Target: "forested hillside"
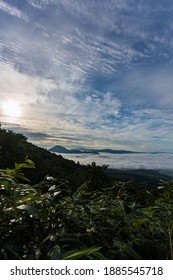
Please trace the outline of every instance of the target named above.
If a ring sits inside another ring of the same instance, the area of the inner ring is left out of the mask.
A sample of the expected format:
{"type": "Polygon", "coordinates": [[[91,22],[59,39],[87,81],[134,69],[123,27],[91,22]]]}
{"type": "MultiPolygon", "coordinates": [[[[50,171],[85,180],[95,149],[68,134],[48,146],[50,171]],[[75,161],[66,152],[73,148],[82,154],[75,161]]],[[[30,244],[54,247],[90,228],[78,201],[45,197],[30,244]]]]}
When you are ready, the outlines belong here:
{"type": "Polygon", "coordinates": [[[33,183],[40,182],[47,175],[55,176],[55,177],[59,176],[64,177],[62,176],[68,175],[72,173],[77,169],[77,165],[72,161],[66,160],[62,157],[49,152],[45,149],[36,146],[31,143],[27,142],[27,138],[24,135],[15,133],[11,131],[7,131],[4,129],[0,129],[0,168],[12,168],[15,163],[19,163],[25,161],[25,158],[29,158],[34,162],[35,166],[35,170],[30,170],[26,172],[29,178],[33,183]]]}
{"type": "Polygon", "coordinates": [[[121,175],[121,180],[116,176],[106,174],[106,166],[98,166],[94,163],[87,166],[81,166],[33,145],[27,142],[23,135],[0,129],[0,255],[0,259],[77,259],[173,259],[173,181],[154,180],[154,183],[140,180],[138,176],[133,180],[129,173],[127,177],[121,175]]]}

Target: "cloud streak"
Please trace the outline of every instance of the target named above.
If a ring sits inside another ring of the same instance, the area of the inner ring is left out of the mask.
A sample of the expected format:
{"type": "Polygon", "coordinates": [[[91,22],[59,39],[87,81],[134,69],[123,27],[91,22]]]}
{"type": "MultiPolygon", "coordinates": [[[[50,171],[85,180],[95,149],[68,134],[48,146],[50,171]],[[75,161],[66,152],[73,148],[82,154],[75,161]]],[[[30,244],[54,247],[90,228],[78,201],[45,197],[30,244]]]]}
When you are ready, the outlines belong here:
{"type": "Polygon", "coordinates": [[[15,7],[1,0],[0,3],[0,9],[5,12],[12,16],[22,19],[27,21],[28,19],[29,18],[25,15],[26,14],[15,7]]]}

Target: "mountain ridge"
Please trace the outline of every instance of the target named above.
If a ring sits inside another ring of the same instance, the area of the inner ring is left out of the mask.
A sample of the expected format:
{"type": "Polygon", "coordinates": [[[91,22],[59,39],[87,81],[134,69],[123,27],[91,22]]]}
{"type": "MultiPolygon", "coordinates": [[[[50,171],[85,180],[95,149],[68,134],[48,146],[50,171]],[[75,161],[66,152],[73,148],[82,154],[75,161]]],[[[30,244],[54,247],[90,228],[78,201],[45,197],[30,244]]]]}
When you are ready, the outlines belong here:
{"type": "Polygon", "coordinates": [[[96,151],[91,149],[92,150],[88,149],[66,149],[65,147],[58,145],[55,146],[49,149],[50,152],[60,153],[71,154],[76,154],[87,153],[100,154],[96,151]]]}
{"type": "Polygon", "coordinates": [[[49,149],[50,152],[60,153],[71,154],[91,153],[94,154],[106,153],[119,154],[125,154],[140,153],[144,153],[142,152],[132,151],[126,150],[122,150],[106,149],[89,149],[85,148],[79,149],[68,149],[62,146],[58,145],[55,146],[49,149]]]}
{"type": "MultiPolygon", "coordinates": [[[[59,145],[56,145],[49,149],[48,150],[48,151],[56,153],[69,154],[84,154],[82,153],[89,154],[98,154],[103,153],[120,154],[162,154],[169,153],[167,152],[159,151],[155,151],[149,152],[139,151],[123,150],[119,150],[106,148],[102,149],[84,148],[68,149],[64,147],[59,145]]],[[[173,154],[171,153],[173,152],[169,152],[170,155],[170,153],[173,154]]]]}

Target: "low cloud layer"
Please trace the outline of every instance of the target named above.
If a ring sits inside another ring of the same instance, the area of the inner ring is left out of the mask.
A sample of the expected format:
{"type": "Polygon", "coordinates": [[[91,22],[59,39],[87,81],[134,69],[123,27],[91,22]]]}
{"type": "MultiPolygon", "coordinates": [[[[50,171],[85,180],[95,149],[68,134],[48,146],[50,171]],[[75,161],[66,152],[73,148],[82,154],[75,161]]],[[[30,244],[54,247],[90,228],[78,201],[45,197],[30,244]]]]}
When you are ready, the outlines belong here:
{"type": "Polygon", "coordinates": [[[173,169],[172,165],[173,159],[173,154],[123,154],[125,155],[119,154],[114,155],[112,154],[107,154],[93,155],[89,154],[87,155],[83,154],[75,155],[67,155],[62,154],[64,158],[70,159],[85,165],[90,164],[94,162],[98,165],[109,165],[109,168],[120,169],[133,169],[131,170],[143,169],[158,170],[163,172],[163,174],[168,174],[172,176],[173,176],[173,169]]]}

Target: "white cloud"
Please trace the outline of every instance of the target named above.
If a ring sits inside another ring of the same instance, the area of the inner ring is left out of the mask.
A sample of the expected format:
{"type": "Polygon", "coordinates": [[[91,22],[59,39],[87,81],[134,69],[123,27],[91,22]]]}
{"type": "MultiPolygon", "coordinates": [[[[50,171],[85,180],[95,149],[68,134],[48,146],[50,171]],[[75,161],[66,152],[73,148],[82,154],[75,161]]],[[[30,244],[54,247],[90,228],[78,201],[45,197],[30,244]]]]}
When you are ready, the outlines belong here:
{"type": "Polygon", "coordinates": [[[123,154],[125,155],[119,154],[102,154],[98,155],[88,154],[71,155],[63,154],[63,157],[78,162],[78,161],[82,164],[90,164],[95,161],[97,165],[101,165],[108,164],[110,168],[121,169],[149,169],[153,170],[153,169],[162,171],[161,174],[167,173],[168,169],[170,173],[170,175],[173,175],[172,160],[173,162],[173,154],[140,154],[123,154]]]}
{"type": "MultiPolygon", "coordinates": [[[[140,146],[145,144],[145,150],[153,150],[157,147],[154,143],[154,137],[158,137],[169,144],[169,139],[173,139],[173,134],[170,129],[173,124],[172,119],[172,115],[157,109],[140,109],[131,111],[131,114],[126,116],[122,114],[121,108],[122,104],[111,92],[94,92],[89,95],[85,92],[75,96],[74,89],[69,95],[69,88],[65,87],[60,87],[51,80],[38,77],[33,77],[23,73],[19,73],[15,68],[10,65],[5,64],[1,64],[0,78],[1,90],[1,99],[16,99],[25,107],[25,119],[18,122],[32,130],[43,131],[44,124],[46,120],[48,133],[60,137],[63,132],[67,135],[71,132],[74,137],[80,131],[81,140],[76,140],[76,143],[84,143],[89,146],[95,145],[99,147],[104,144],[105,146],[124,147],[133,149],[134,145],[138,150],[140,146]],[[59,129],[57,134],[56,129],[51,131],[52,123],[59,129]],[[83,137],[88,139],[82,140],[83,137]],[[111,117],[115,117],[114,121],[111,117]]],[[[69,142],[61,139],[61,144],[69,142]]],[[[50,142],[50,139],[44,142],[50,142]]],[[[160,148],[158,143],[158,150],[160,148]]],[[[70,141],[74,144],[74,141],[70,141]]]]}
{"type": "Polygon", "coordinates": [[[1,0],[0,1],[0,9],[11,15],[27,21],[28,19],[28,18],[25,13],[24,13],[15,7],[1,0]]]}
{"type": "Polygon", "coordinates": [[[45,1],[41,0],[27,0],[28,3],[35,8],[39,9],[43,9],[50,4],[55,2],[55,0],[43,0],[45,1]]]}
{"type": "MultiPolygon", "coordinates": [[[[131,38],[128,42],[122,38],[123,33],[129,26],[129,22],[127,21],[122,30],[121,24],[114,24],[117,31],[121,36],[115,36],[114,40],[107,35],[110,31],[114,33],[111,26],[116,14],[117,21],[122,20],[118,12],[128,6],[125,0],[124,4],[118,2],[110,1],[110,4],[105,4],[102,0],[97,3],[92,2],[92,5],[86,2],[72,1],[66,0],[59,3],[52,1],[40,2],[42,1],[29,1],[29,3],[33,5],[47,6],[49,4],[55,4],[54,9],[52,12],[52,18],[48,18],[45,26],[42,26],[49,37],[45,38],[44,42],[39,33],[38,36],[33,38],[35,43],[34,46],[43,44],[45,45],[44,52],[48,54],[55,67],[60,67],[62,66],[70,72],[74,72],[80,77],[81,74],[87,77],[93,74],[101,73],[108,75],[112,75],[116,74],[120,66],[127,67],[136,59],[140,59],[147,55],[134,49],[131,43],[131,38]],[[86,28],[86,25],[81,24],[80,20],[89,23],[90,29],[86,28]],[[62,15],[65,19],[65,23],[63,26],[61,20],[62,15]],[[55,19],[55,15],[56,11],[60,13],[56,17],[56,22],[55,19]],[[95,9],[97,9],[97,17],[95,14],[95,9]]],[[[132,30],[130,35],[137,36],[137,30],[132,30]]],[[[43,54],[43,49],[39,55],[43,54]]],[[[40,20],[36,19],[36,23],[40,20]]],[[[34,52],[37,52],[36,48],[34,52]]]]}
{"type": "Polygon", "coordinates": [[[51,80],[38,77],[33,77],[27,74],[21,73],[16,70],[13,65],[2,63],[0,63],[0,86],[1,84],[0,91],[0,99],[3,100],[7,100],[14,99],[20,102],[24,107],[29,108],[32,104],[32,106],[37,104],[37,109],[39,112],[40,108],[40,104],[45,104],[47,101],[47,97],[46,97],[49,92],[49,91],[53,90],[58,86],[51,80]]]}

